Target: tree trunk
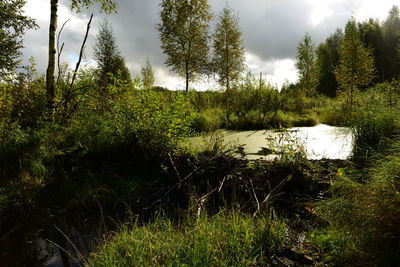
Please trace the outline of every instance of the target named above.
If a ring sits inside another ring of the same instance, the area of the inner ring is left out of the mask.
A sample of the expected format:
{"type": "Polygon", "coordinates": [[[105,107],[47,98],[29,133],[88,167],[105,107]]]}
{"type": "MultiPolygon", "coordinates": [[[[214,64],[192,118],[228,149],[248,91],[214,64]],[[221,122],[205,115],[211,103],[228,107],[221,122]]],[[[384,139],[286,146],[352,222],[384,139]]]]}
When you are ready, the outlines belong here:
{"type": "Polygon", "coordinates": [[[352,87],[351,93],[350,106],[351,111],[353,108],[353,99],[354,87],[352,87]]]}
{"type": "Polygon", "coordinates": [[[49,46],[48,65],[46,75],[46,93],[48,104],[49,109],[51,113],[54,108],[55,96],[55,76],[56,54],[56,40],[57,18],[58,0],[51,0],[51,14],[49,30],[49,46]]]}
{"type": "Polygon", "coordinates": [[[185,66],[186,82],[186,92],[188,92],[189,88],[189,64],[186,60],[185,66]]]}

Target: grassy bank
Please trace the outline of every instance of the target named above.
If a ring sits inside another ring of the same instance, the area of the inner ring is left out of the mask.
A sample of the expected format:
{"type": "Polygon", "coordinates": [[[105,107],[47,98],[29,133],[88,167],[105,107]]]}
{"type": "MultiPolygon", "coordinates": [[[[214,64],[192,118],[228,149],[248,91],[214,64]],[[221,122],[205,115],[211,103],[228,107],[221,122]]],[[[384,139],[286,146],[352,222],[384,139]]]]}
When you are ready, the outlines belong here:
{"type": "Polygon", "coordinates": [[[322,250],[327,263],[339,265],[363,265],[395,266],[400,263],[398,258],[400,237],[400,228],[398,224],[400,217],[399,179],[400,161],[400,140],[396,139],[384,154],[376,155],[368,169],[361,173],[350,170],[346,170],[332,186],[330,190],[333,197],[320,203],[319,212],[327,223],[327,227],[319,230],[312,234],[312,239],[322,250]]]}
{"type": "Polygon", "coordinates": [[[272,213],[255,218],[237,211],[222,211],[210,217],[203,215],[198,218],[190,218],[177,222],[172,222],[168,219],[159,217],[153,222],[142,226],[135,224],[128,227],[123,227],[119,233],[100,246],[98,253],[92,255],[86,262],[86,266],[237,266],[264,265],[272,263],[274,254],[284,249],[286,245],[288,232],[285,222],[272,213]]]}
{"type": "Polygon", "coordinates": [[[400,228],[397,223],[400,218],[399,180],[400,160],[400,141],[399,137],[400,129],[400,115],[398,111],[398,103],[376,91],[376,92],[363,95],[369,99],[370,105],[362,107],[355,112],[355,118],[352,123],[352,128],[354,136],[354,162],[356,167],[340,169],[338,177],[329,190],[330,197],[320,203],[317,211],[326,223],[325,227],[315,229],[310,235],[311,241],[321,249],[324,261],[329,265],[386,266],[397,266],[400,262],[398,258],[400,237],[400,228]]]}

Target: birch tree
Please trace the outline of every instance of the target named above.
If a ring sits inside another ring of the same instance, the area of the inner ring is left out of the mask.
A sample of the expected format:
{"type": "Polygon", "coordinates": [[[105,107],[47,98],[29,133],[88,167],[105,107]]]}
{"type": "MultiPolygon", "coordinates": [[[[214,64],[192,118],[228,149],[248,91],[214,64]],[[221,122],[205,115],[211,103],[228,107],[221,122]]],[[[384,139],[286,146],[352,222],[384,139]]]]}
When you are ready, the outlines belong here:
{"type": "Polygon", "coordinates": [[[213,68],[218,77],[218,81],[220,85],[225,87],[227,92],[229,91],[233,83],[237,82],[244,67],[244,55],[245,51],[244,47],[244,43],[242,39],[242,34],[239,28],[239,18],[233,14],[233,10],[227,6],[226,6],[219,15],[218,22],[213,38],[213,47],[214,51],[213,62],[213,68]]]}
{"type": "MultiPolygon", "coordinates": [[[[46,94],[49,108],[53,110],[56,96],[55,93],[55,77],[56,55],[56,38],[58,10],[59,0],[50,0],[50,13],[49,36],[48,61],[48,65],[46,73],[46,94]]],[[[80,12],[81,8],[87,8],[92,5],[96,2],[101,5],[101,10],[105,11],[106,13],[110,13],[116,10],[116,2],[113,0],[71,0],[70,3],[71,9],[77,11],[75,12],[80,12]]]]}
{"type": "Polygon", "coordinates": [[[208,63],[209,47],[208,43],[209,39],[209,22],[212,17],[210,6],[206,0],[162,0],[161,5],[162,9],[160,13],[161,22],[158,26],[158,30],[160,34],[161,46],[162,50],[167,56],[166,65],[179,75],[185,78],[186,85],[185,88],[187,92],[189,89],[189,82],[193,81],[198,75],[206,72],[208,68],[208,63]]]}

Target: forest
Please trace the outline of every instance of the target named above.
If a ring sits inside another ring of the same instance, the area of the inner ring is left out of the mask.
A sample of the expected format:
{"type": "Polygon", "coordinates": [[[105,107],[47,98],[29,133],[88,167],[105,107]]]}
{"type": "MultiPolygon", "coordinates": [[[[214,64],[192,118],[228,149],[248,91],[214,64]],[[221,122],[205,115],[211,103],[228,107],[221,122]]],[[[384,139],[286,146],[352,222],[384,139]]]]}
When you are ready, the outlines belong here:
{"type": "MultiPolygon", "coordinates": [[[[262,74],[252,73],[245,63],[246,49],[238,11],[227,5],[215,15],[207,0],[160,0],[159,22],[154,28],[158,35],[166,67],[185,81],[185,88],[178,90],[157,86],[154,69],[149,57],[138,75],[132,76],[119,47],[112,24],[104,19],[97,33],[93,56],[97,66],[87,66],[81,63],[94,14],[88,19],[79,57],[74,67],[60,61],[64,45],[58,41],[64,26],[57,18],[59,0],[49,0],[51,14],[49,22],[47,69],[45,73],[38,71],[36,58],[29,58],[29,65],[22,65],[24,33],[38,28],[37,21],[23,13],[26,0],[2,0],[0,7],[0,266],[399,266],[400,244],[400,9],[394,5],[382,21],[372,18],[361,22],[350,16],[343,30],[339,28],[318,45],[307,32],[297,45],[296,65],[298,80],[293,83],[287,82],[280,88],[266,80],[262,74]],[[318,125],[346,130],[351,139],[351,152],[344,158],[310,158],[302,142],[292,136],[293,132],[312,128],[318,125]],[[246,143],[226,143],[227,133],[261,133],[276,134],[280,139],[263,139],[256,159],[246,157],[246,143]],[[205,90],[193,88],[194,81],[213,79],[219,86],[205,90]],[[200,147],[189,144],[193,138],[202,139],[200,147]]],[[[74,12],[95,6],[106,14],[115,13],[120,8],[116,0],[65,0],[74,12]]]]}

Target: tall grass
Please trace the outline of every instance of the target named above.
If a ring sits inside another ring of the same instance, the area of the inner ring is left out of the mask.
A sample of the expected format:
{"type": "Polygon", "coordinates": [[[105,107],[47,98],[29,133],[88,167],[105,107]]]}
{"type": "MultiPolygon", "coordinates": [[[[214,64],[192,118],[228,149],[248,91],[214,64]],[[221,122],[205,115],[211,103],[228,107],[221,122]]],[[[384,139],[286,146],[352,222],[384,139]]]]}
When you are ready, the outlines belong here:
{"type": "Polygon", "coordinates": [[[357,96],[360,105],[355,113],[354,118],[351,123],[351,128],[353,132],[354,140],[354,156],[356,161],[365,162],[375,153],[381,152],[388,147],[389,140],[398,134],[399,134],[399,118],[400,118],[397,106],[389,105],[385,92],[375,91],[371,89],[357,96]]]}
{"type": "Polygon", "coordinates": [[[400,261],[398,257],[400,250],[400,193],[400,161],[399,114],[396,101],[387,97],[387,90],[394,90],[384,83],[380,88],[373,88],[356,96],[359,106],[351,125],[354,136],[354,158],[364,169],[345,169],[338,172],[339,178],[331,187],[330,192],[331,198],[321,202],[318,209],[321,216],[328,222],[328,226],[319,232],[312,233],[312,241],[321,248],[326,261],[331,264],[340,265],[379,266],[400,266],[400,261]]]}
{"type": "Polygon", "coordinates": [[[392,109],[380,108],[371,108],[366,110],[362,110],[358,112],[355,119],[352,124],[352,128],[354,139],[354,156],[366,159],[369,157],[369,153],[380,152],[388,145],[388,139],[397,134],[396,119],[396,111],[392,109]]]}
{"type": "Polygon", "coordinates": [[[321,233],[314,236],[315,243],[320,246],[327,256],[327,260],[339,264],[349,263],[362,265],[398,266],[400,262],[398,255],[400,251],[400,206],[400,141],[398,138],[386,155],[377,160],[365,174],[361,176],[356,173],[344,175],[331,187],[332,199],[322,202],[319,208],[321,215],[329,222],[329,226],[321,233]]]}
{"type": "Polygon", "coordinates": [[[267,265],[270,260],[268,256],[282,249],[285,245],[287,231],[285,223],[272,213],[263,217],[256,218],[236,212],[228,212],[224,211],[211,217],[205,216],[195,219],[189,219],[185,222],[174,224],[169,220],[164,218],[158,218],[152,223],[142,226],[136,224],[131,227],[124,227],[121,232],[108,241],[95,253],[91,255],[87,262],[87,266],[242,266],[267,265]]]}

